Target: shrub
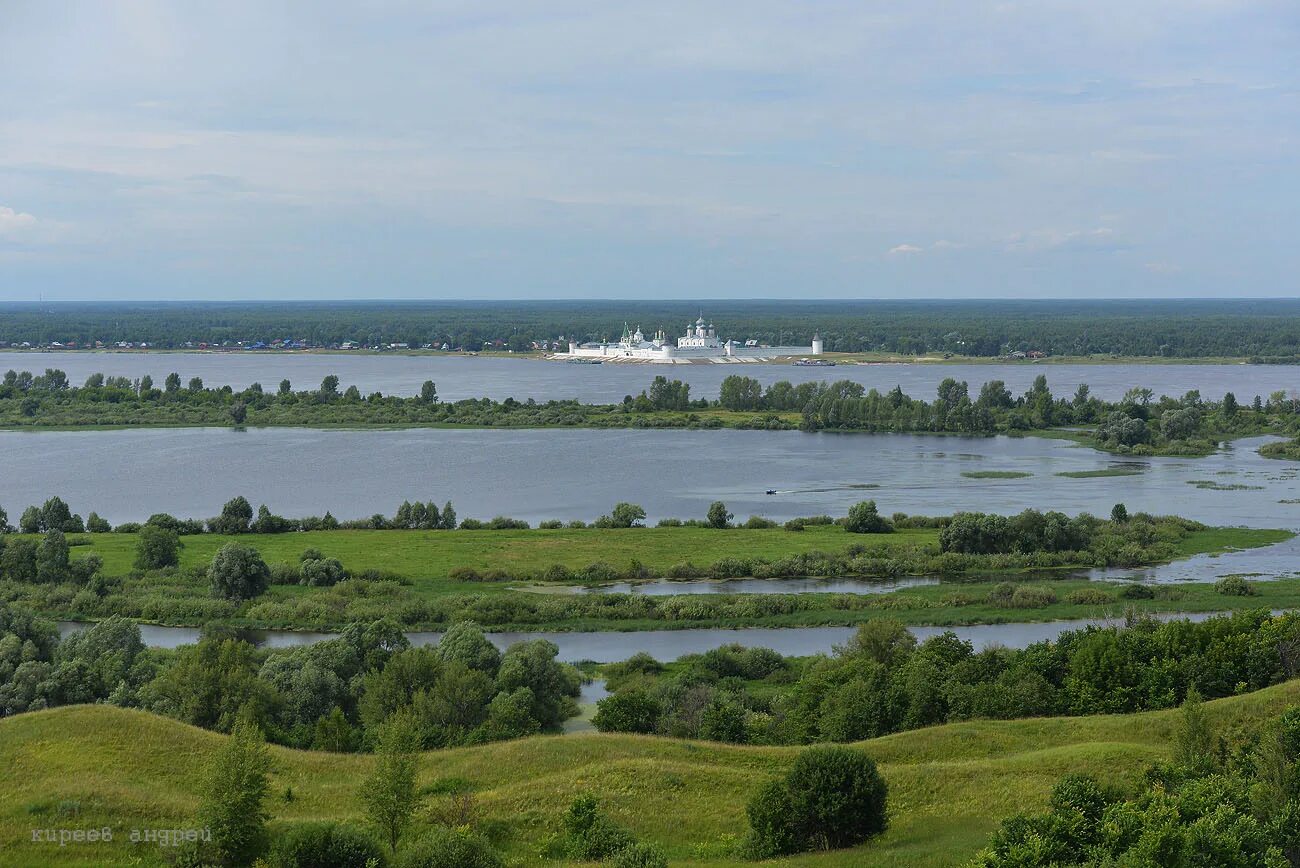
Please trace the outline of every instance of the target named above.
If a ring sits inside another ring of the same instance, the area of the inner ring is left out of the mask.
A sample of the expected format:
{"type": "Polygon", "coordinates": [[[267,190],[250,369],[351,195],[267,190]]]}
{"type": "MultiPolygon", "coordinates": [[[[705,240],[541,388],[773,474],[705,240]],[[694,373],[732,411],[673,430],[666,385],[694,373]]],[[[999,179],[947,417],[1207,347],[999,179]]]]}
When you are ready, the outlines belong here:
{"type": "Polygon", "coordinates": [[[1242,576],[1236,575],[1231,575],[1218,580],[1215,585],[1215,590],[1217,594],[1232,596],[1252,596],[1257,593],[1256,588],[1242,576]]]}
{"type": "Polygon", "coordinates": [[[777,527],[778,523],[772,520],[756,515],[751,515],[742,526],[747,529],[769,529],[777,527]]]}
{"type": "Polygon", "coordinates": [[[1128,600],[1154,599],[1155,593],[1153,589],[1146,585],[1138,583],[1131,583],[1123,586],[1119,593],[1120,598],[1128,600]]]}
{"type": "Polygon", "coordinates": [[[364,831],[346,824],[326,823],[308,823],[294,826],[276,838],[269,861],[273,868],[365,868],[372,863],[381,866],[387,863],[382,845],[364,831]]]}
{"type": "Polygon", "coordinates": [[[658,845],[647,842],[640,842],[624,848],[616,853],[610,863],[613,868],[668,868],[668,861],[666,855],[658,845]]]}
{"type": "Polygon", "coordinates": [[[568,858],[585,861],[599,861],[637,843],[630,832],[614,823],[599,812],[596,799],[589,795],[580,795],[574,799],[567,811],[563,821],[566,834],[565,848],[568,858]]]}
{"type": "Polygon", "coordinates": [[[632,688],[614,693],[597,702],[597,710],[592,719],[592,724],[601,732],[655,733],[662,710],[660,702],[644,690],[632,688]]]}
{"type": "Polygon", "coordinates": [[[472,568],[465,566],[457,566],[448,571],[448,578],[454,581],[471,582],[481,581],[481,577],[479,573],[472,568]]]}
{"type": "Polygon", "coordinates": [[[1080,605],[1103,605],[1114,601],[1113,597],[1103,589],[1097,588],[1085,588],[1070,593],[1066,598],[1069,603],[1080,605]]]}
{"type": "Polygon", "coordinates": [[[836,849],[855,845],[884,831],[887,826],[887,786],[872,760],[862,751],[842,746],[811,747],[799,755],[783,782],[772,782],[764,786],[747,807],[753,834],[748,847],[752,854],[761,857],[790,853],[808,849],[836,849]]]}
{"type": "Polygon", "coordinates": [[[469,830],[461,828],[436,828],[402,852],[397,862],[398,868],[499,868],[504,864],[481,836],[469,830]]]}

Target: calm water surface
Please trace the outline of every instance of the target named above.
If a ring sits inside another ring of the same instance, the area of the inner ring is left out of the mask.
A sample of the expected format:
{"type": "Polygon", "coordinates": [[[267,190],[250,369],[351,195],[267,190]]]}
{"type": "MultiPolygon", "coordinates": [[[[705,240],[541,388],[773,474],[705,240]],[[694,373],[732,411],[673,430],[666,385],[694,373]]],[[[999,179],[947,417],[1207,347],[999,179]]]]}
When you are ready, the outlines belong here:
{"type": "MultiPolygon", "coordinates": [[[[733,643],[770,648],[782,654],[801,656],[828,652],[851,637],[856,627],[806,627],[796,628],[691,629],[626,632],[491,632],[484,634],[501,650],[519,642],[542,638],[558,645],[560,659],[569,663],[587,660],[603,663],[621,661],[642,650],[665,662],[733,643]]],[[[1016,649],[1041,641],[1053,639],[1066,631],[1092,626],[1122,625],[1122,620],[1080,619],[1033,623],[1021,623],[956,627],[913,627],[908,629],[921,641],[949,630],[979,649],[994,644],[1016,649]]],[[[200,629],[141,625],[142,638],[148,646],[170,648],[198,642],[200,629]]],[[[264,647],[279,648],[302,646],[332,638],[337,634],[287,631],[251,631],[251,639],[264,647]]],[[[441,639],[441,632],[414,632],[406,634],[413,645],[434,645],[441,639]]],[[[1211,613],[1158,615],[1159,620],[1187,619],[1196,622],[1211,617],[1211,613]]],[[[79,622],[60,622],[59,629],[64,636],[87,626],[79,622]]],[[[592,686],[593,694],[603,688],[592,686]]]]}
{"type": "Polygon", "coordinates": [[[13,518],[26,506],[59,494],[83,515],[93,509],[113,522],[143,519],[158,511],[199,519],[217,514],[225,501],[239,493],[286,516],[319,515],[328,510],[341,519],[392,513],[403,499],[453,501],[461,517],[515,516],[535,522],[549,518],[590,520],[624,499],[644,505],[652,521],[664,517],[703,517],[710,502],[723,499],[739,519],[754,513],[777,520],[822,513],[841,515],[856,501],[874,497],[883,512],[941,515],[964,509],[1015,513],[1027,507],[1106,515],[1117,501],[1134,510],[1174,513],[1217,525],[1300,528],[1300,505],[1279,502],[1300,497],[1300,464],[1261,458],[1254,450],[1262,440],[1243,440],[1206,459],[1118,459],[1067,442],[1040,438],[868,435],[720,430],[347,430],[210,428],[56,432],[0,431],[0,502],[13,518]],[[1034,474],[1022,479],[968,479],[962,471],[1011,469],[1034,474]],[[1126,467],[1139,475],[1073,479],[1056,473],[1126,467]],[[1249,486],[1242,491],[1199,488],[1193,482],[1249,486]]]}
{"type": "Polygon", "coordinates": [[[233,353],[0,353],[0,369],[41,371],[52,366],[64,370],[72,382],[80,385],[92,373],[138,378],[148,373],[159,383],[173,370],[185,380],[198,375],[208,386],[229,385],[239,390],[257,381],[269,389],[287,377],[298,390],[315,388],[327,374],[340,376],[343,386],[355,385],[364,393],[416,395],[425,380],[434,380],[443,399],[492,398],[575,399],[595,403],[616,402],[647,387],[658,373],[690,383],[694,397],[716,398],[723,377],[739,373],[768,384],[784,379],[795,383],[847,379],[885,391],[899,385],[910,395],[930,399],[944,377],[967,381],[974,392],[987,380],[1002,379],[1016,393],[1026,390],[1038,374],[1045,374],[1057,395],[1071,396],[1079,384],[1087,383],[1097,397],[1115,400],[1135,385],[1150,388],[1157,394],[1180,395],[1194,388],[1215,401],[1229,390],[1242,400],[1300,387],[1300,368],[1284,366],[1202,365],[932,364],[842,364],[832,368],[802,368],[791,365],[742,364],[636,365],[620,364],[586,365],[499,357],[233,353]]]}

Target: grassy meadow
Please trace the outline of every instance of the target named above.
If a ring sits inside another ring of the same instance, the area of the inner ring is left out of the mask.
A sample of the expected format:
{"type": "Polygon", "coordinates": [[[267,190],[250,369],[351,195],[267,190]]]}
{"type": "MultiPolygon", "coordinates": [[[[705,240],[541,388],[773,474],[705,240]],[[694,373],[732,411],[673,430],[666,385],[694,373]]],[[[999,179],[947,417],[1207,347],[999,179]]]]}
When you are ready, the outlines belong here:
{"type": "MultiPolygon", "coordinates": [[[[474,794],[471,815],[514,866],[543,865],[538,850],[575,794],[592,793],[613,819],[665,848],[673,866],[740,866],[732,848],[746,830],[744,803],[764,781],[783,772],[801,749],[732,746],[653,737],[591,734],[540,737],[425,754],[419,782],[430,792],[418,817],[418,829],[448,815],[452,798],[434,793],[466,788],[474,794]]],[[[1051,786],[1066,772],[1090,773],[1109,783],[1136,788],[1147,765],[1168,757],[1178,710],[1123,715],[958,723],[891,735],[858,744],[878,761],[890,788],[890,828],[880,839],[850,850],[796,856],[780,863],[793,866],[953,866],[967,862],[1005,815],[1044,807],[1051,786]]],[[[202,763],[226,737],[142,712],[105,706],[74,706],[0,719],[0,851],[6,867],[162,865],[166,855],[157,846],[127,843],[131,828],[186,828],[195,810],[202,763]],[[56,845],[31,843],[31,828],[105,828],[114,829],[114,843],[56,845]]],[[[274,828],[291,822],[329,819],[363,822],[356,791],[374,756],[309,752],[271,747],[275,765],[269,810],[274,828]]],[[[1292,681],[1259,692],[1206,703],[1207,716],[1219,734],[1240,735],[1300,700],[1300,682],[1292,681]]]]}
{"type": "MultiPolygon", "coordinates": [[[[445,579],[452,569],[465,566],[479,571],[500,570],[513,574],[537,572],[557,563],[574,569],[602,561],[623,568],[633,559],[660,570],[688,561],[703,565],[728,557],[774,559],[810,551],[836,552],[856,543],[882,552],[938,543],[937,529],[902,530],[888,535],[848,534],[839,526],[811,526],[799,533],[775,529],[715,529],[688,527],[609,529],[456,530],[452,531],[380,530],[339,530],[281,534],[197,535],[182,537],[181,568],[206,565],[221,546],[233,540],[257,548],[268,563],[297,561],[304,548],[316,548],[328,557],[337,558],[352,573],[373,570],[394,573],[416,580],[422,587],[430,580],[445,579]]],[[[120,575],[130,571],[135,556],[136,534],[86,534],[90,546],[73,549],[77,553],[93,551],[103,557],[105,574],[120,575]]]]}

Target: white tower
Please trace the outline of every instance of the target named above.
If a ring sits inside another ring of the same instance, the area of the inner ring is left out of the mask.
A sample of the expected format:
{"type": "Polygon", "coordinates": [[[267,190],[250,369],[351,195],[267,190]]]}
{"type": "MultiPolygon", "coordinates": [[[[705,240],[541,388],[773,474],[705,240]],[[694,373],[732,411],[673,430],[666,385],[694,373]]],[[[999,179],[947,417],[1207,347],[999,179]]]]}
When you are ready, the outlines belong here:
{"type": "Polygon", "coordinates": [[[815,333],[812,339],[812,343],[811,350],[813,355],[822,355],[824,352],[824,343],[821,337],[815,333]]]}

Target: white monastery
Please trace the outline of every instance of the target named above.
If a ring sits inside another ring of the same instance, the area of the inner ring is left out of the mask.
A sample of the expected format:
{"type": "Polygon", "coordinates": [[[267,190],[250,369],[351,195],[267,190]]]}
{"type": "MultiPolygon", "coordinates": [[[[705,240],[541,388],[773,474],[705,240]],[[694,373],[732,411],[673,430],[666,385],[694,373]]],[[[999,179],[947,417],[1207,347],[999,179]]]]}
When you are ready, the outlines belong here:
{"type": "Polygon", "coordinates": [[[814,335],[811,346],[758,346],[756,341],[720,340],[713,323],[706,323],[702,315],[692,324],[688,324],[685,334],[677,338],[674,345],[661,330],[648,340],[639,326],[633,331],[625,324],[622,336],[617,343],[607,342],[580,344],[570,341],[568,353],[556,353],[554,358],[570,361],[676,363],[709,362],[752,362],[791,357],[823,355],[824,347],[820,336],[814,335]]]}

